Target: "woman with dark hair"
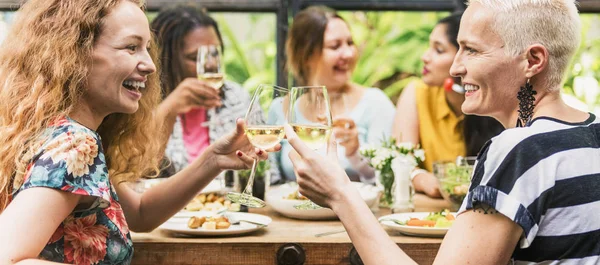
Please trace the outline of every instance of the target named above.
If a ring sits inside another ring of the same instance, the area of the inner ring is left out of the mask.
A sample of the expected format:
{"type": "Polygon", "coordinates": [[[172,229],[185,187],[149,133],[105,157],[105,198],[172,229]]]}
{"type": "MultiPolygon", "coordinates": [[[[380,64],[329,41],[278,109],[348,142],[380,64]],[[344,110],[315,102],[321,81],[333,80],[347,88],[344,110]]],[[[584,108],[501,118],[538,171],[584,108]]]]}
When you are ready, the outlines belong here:
{"type": "MultiPolygon", "coordinates": [[[[378,88],[368,88],[352,82],[351,77],[358,59],[358,51],[351,34],[348,24],[332,9],[322,6],[313,6],[299,12],[294,18],[293,23],[290,27],[286,47],[289,68],[300,85],[307,86],[326,86],[330,97],[333,119],[333,134],[338,140],[341,151],[338,158],[352,181],[373,181],[374,171],[362,157],[359,152],[359,148],[366,144],[377,145],[387,137],[391,136],[391,127],[395,110],[393,104],[385,94],[378,88]]],[[[286,156],[292,148],[284,140],[282,153],[275,154],[280,165],[282,177],[288,180],[295,180],[295,176],[291,162],[286,156]]],[[[281,102],[275,102],[270,108],[279,119],[286,119],[281,102]]]]}
{"type": "Polygon", "coordinates": [[[499,134],[503,129],[502,125],[492,118],[472,115],[464,115],[460,107],[465,98],[463,89],[459,84],[455,84],[456,79],[451,77],[449,71],[459,46],[456,40],[462,13],[455,13],[439,21],[430,35],[430,46],[422,57],[424,64],[421,80],[409,84],[404,90],[398,102],[393,133],[396,137],[398,142],[408,142],[421,145],[425,153],[426,158],[421,169],[414,170],[411,176],[414,188],[432,197],[440,197],[439,184],[432,172],[432,164],[437,161],[453,161],[459,156],[476,156],[486,141],[499,134]]]}
{"type": "Polygon", "coordinates": [[[223,54],[224,50],[223,41],[216,21],[204,12],[192,6],[176,6],[161,11],[151,24],[151,29],[156,36],[160,50],[160,64],[164,70],[161,77],[163,99],[158,108],[159,117],[164,120],[166,146],[165,153],[170,165],[161,172],[161,176],[169,176],[182,169],[197,157],[212,143],[227,132],[235,128],[236,118],[243,118],[250,102],[249,94],[238,84],[230,81],[225,81],[219,92],[207,83],[197,78],[196,65],[196,60],[199,47],[203,45],[211,45],[220,46],[223,54]],[[216,108],[218,118],[213,120],[208,109],[216,108]]]}

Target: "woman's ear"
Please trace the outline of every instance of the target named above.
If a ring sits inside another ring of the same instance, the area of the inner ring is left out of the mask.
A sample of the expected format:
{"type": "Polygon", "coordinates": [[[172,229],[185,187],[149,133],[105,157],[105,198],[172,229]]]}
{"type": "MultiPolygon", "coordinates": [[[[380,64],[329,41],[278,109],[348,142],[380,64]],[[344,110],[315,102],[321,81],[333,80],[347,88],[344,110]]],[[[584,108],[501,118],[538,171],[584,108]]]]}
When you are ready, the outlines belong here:
{"type": "Polygon", "coordinates": [[[548,65],[549,59],[549,53],[547,49],[543,45],[539,44],[534,44],[529,47],[525,55],[527,60],[526,75],[529,79],[530,78],[540,73],[546,69],[548,65]]]}

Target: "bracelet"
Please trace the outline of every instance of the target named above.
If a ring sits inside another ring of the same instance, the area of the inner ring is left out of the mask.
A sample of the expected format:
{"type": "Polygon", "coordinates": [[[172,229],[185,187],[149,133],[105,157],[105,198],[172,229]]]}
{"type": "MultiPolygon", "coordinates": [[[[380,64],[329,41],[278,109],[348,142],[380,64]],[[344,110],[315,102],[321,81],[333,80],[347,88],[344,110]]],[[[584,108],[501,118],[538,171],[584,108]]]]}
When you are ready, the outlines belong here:
{"type": "Polygon", "coordinates": [[[429,172],[423,169],[418,168],[416,169],[411,172],[410,179],[411,181],[418,175],[422,173],[427,173],[429,172]]]}

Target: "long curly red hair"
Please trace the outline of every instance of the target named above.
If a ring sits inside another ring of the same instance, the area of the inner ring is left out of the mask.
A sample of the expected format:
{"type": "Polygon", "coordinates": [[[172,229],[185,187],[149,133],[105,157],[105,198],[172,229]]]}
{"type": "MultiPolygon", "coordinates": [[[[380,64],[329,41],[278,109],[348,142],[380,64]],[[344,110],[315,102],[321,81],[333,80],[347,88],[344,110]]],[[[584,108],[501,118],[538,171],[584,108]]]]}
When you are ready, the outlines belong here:
{"type": "MultiPolygon", "coordinates": [[[[22,183],[23,175],[34,151],[34,144],[53,120],[67,115],[80,99],[85,91],[94,44],[102,32],[103,20],[112,9],[122,1],[134,2],[144,9],[144,0],[80,0],[74,1],[52,0],[29,0],[21,8],[14,25],[3,44],[3,48],[0,52],[0,103],[0,179],[0,212],[7,206],[14,184],[22,183]]],[[[112,114],[106,117],[96,132],[101,135],[112,183],[131,181],[143,176],[154,175],[158,172],[158,164],[160,157],[160,126],[154,115],[154,111],[160,100],[159,73],[148,76],[145,93],[139,103],[139,109],[133,114],[112,114]]],[[[151,50],[151,56],[157,65],[156,52],[151,50]]]]}

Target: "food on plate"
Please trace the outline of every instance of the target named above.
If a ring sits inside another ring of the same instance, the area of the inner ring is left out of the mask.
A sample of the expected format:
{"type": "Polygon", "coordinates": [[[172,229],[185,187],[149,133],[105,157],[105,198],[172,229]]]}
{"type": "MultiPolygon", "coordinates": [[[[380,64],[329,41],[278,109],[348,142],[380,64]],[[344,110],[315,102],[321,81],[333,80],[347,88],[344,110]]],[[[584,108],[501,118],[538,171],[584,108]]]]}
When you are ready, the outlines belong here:
{"type": "Polygon", "coordinates": [[[308,200],[308,198],[300,194],[298,190],[296,189],[295,191],[291,193],[286,196],[282,197],[285,199],[292,200],[308,200]]]}
{"type": "Polygon", "coordinates": [[[202,226],[203,223],[205,223],[206,219],[205,217],[200,217],[192,216],[188,221],[188,227],[192,229],[196,229],[201,226],[202,226]]]}
{"type": "Polygon", "coordinates": [[[381,221],[391,221],[395,223],[400,225],[411,226],[425,227],[444,228],[449,228],[453,223],[456,217],[446,209],[442,211],[438,212],[431,212],[425,217],[421,219],[417,218],[411,218],[407,221],[403,221],[394,219],[385,219],[381,221]]]}
{"type": "Polygon", "coordinates": [[[240,204],[236,203],[232,203],[223,196],[216,193],[211,193],[209,194],[202,194],[198,195],[188,203],[184,209],[188,211],[202,211],[200,210],[209,211],[218,211],[223,209],[227,209],[229,211],[240,211],[240,204]]]}
{"type": "Polygon", "coordinates": [[[211,230],[226,229],[232,226],[227,217],[218,215],[216,216],[203,217],[193,216],[188,220],[188,227],[191,229],[197,229],[200,227],[207,230],[211,230]]]}

